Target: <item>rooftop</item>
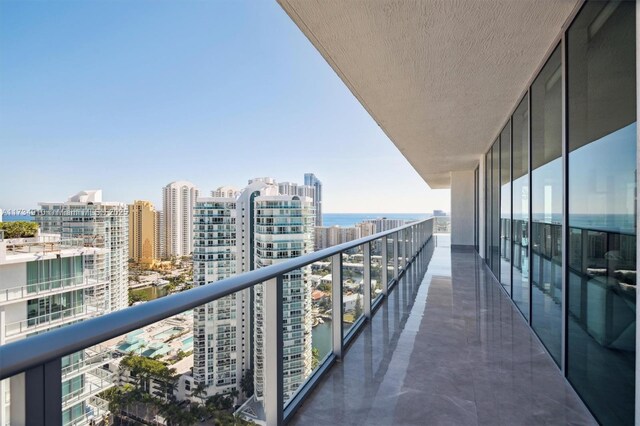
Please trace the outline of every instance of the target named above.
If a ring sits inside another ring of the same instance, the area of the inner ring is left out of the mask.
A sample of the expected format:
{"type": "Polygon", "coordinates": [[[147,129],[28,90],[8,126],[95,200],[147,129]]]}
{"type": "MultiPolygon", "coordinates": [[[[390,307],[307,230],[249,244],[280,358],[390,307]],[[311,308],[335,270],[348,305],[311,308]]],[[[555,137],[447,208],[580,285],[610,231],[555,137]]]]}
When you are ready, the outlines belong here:
{"type": "Polygon", "coordinates": [[[83,254],[93,254],[106,251],[104,249],[86,246],[81,238],[67,239],[61,239],[58,234],[42,234],[38,236],[27,238],[17,238],[0,240],[0,264],[20,263],[59,256],[65,257],[70,256],[77,256],[83,254]]]}

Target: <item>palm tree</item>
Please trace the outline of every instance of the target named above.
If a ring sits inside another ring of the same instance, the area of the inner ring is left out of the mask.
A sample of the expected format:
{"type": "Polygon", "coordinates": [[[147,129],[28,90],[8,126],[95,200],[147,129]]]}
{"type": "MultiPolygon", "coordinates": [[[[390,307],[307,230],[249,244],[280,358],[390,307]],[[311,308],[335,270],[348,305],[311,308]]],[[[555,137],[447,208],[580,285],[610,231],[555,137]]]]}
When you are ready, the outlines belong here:
{"type": "Polygon", "coordinates": [[[200,382],[192,389],[191,393],[191,397],[200,399],[200,403],[203,404],[204,402],[204,397],[206,397],[207,393],[207,387],[205,383],[204,382],[200,382]]]}

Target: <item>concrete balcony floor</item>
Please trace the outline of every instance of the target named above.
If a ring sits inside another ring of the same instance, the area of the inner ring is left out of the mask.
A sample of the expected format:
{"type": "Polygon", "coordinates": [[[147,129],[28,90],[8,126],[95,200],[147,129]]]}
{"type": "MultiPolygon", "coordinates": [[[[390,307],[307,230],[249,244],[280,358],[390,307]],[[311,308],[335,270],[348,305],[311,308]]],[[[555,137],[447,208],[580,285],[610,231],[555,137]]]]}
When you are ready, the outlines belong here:
{"type": "Polygon", "coordinates": [[[565,424],[582,425],[597,424],[519,313],[475,252],[450,250],[448,236],[438,235],[421,254],[420,260],[411,266],[384,303],[347,350],[343,360],[333,366],[293,417],[290,424],[299,425],[557,425],[565,424]]]}

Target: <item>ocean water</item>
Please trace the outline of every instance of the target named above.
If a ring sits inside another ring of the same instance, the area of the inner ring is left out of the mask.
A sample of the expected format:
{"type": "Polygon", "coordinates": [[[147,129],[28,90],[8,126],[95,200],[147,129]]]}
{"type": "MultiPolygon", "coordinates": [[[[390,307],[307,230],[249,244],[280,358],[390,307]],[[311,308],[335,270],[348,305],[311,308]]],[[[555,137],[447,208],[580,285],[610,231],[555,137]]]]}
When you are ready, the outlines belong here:
{"type": "MultiPolygon", "coordinates": [[[[336,225],[346,227],[352,226],[365,220],[382,218],[408,220],[416,220],[425,219],[432,216],[431,214],[401,213],[327,213],[323,215],[323,226],[332,226],[336,225]]],[[[33,216],[27,215],[2,215],[2,221],[6,222],[21,221],[32,221],[34,220],[33,216]]]]}
{"type": "Polygon", "coordinates": [[[33,216],[29,215],[9,215],[3,214],[1,219],[4,222],[27,221],[33,221],[33,216]]]}
{"type": "Polygon", "coordinates": [[[416,220],[425,219],[432,216],[431,214],[405,213],[326,213],[322,215],[323,217],[323,226],[334,226],[336,225],[344,227],[349,227],[366,220],[382,218],[408,220],[416,220]]]}

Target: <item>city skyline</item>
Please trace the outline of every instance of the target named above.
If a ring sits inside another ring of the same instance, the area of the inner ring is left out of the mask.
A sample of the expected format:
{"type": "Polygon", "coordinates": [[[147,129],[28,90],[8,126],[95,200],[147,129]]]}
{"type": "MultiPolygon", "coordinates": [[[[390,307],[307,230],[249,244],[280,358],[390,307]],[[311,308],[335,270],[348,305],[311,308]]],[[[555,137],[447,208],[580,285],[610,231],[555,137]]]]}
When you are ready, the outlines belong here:
{"type": "Polygon", "coordinates": [[[160,207],[158,188],[170,181],[187,180],[206,190],[224,182],[242,188],[246,176],[277,176],[284,181],[299,181],[309,170],[321,178],[324,188],[323,210],[327,212],[419,212],[448,207],[448,191],[430,191],[421,178],[276,3],[236,4],[195,2],[181,4],[164,2],[149,10],[144,4],[97,2],[1,3],[0,8],[0,59],[4,64],[0,86],[0,141],[8,158],[30,151],[28,177],[23,162],[8,162],[0,171],[0,182],[21,182],[0,187],[0,209],[33,209],[39,201],[66,199],[78,188],[101,188],[110,199],[128,202],[143,198],[160,207]],[[353,197],[353,188],[358,187],[358,197],[353,197]],[[96,167],[98,160],[109,166],[96,167]],[[74,173],[57,173],[61,168],[74,173]]]}
{"type": "MultiPolygon", "coordinates": [[[[110,198],[117,202],[128,204],[133,204],[137,201],[147,201],[159,212],[163,212],[163,206],[162,189],[168,184],[165,182],[176,182],[185,181],[194,183],[195,187],[202,190],[201,196],[212,193],[219,189],[219,185],[210,188],[206,188],[188,179],[167,179],[154,192],[155,196],[138,195],[131,199],[119,199],[113,196],[101,186],[95,187],[94,190],[100,190],[104,193],[108,193],[110,198]]],[[[322,214],[378,214],[382,215],[387,214],[431,214],[435,210],[440,210],[437,208],[420,211],[411,211],[399,210],[395,211],[383,210],[356,210],[342,211],[341,209],[335,210],[326,210],[323,208],[322,214]]],[[[0,204],[0,213],[9,216],[28,214],[30,210],[39,210],[38,204],[42,202],[52,202],[57,198],[50,196],[42,200],[37,200],[30,204],[25,205],[13,206],[9,203],[4,205],[0,204]]],[[[246,178],[243,183],[223,185],[223,188],[241,188],[246,186],[246,178]]],[[[77,192],[77,188],[70,184],[70,189],[68,194],[60,198],[70,198],[77,192]]],[[[278,181],[278,183],[286,183],[304,181],[294,177],[287,180],[278,181]]],[[[441,210],[447,212],[450,211],[450,205],[446,204],[441,210]]],[[[388,206],[382,203],[380,208],[384,209],[388,206]]],[[[56,193],[63,193],[64,190],[57,189],[56,193]]],[[[4,188],[0,187],[0,196],[4,188]]],[[[323,204],[324,206],[324,193],[323,195],[323,204]]]]}

